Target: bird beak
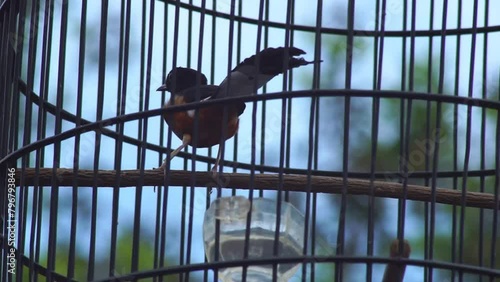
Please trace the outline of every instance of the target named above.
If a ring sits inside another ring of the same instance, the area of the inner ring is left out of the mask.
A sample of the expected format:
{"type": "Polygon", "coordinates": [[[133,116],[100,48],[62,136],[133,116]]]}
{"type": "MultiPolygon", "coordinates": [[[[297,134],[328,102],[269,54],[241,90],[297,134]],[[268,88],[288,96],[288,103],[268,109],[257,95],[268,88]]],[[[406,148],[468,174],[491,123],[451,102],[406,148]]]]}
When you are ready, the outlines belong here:
{"type": "Polygon", "coordinates": [[[156,91],[166,91],[167,90],[167,86],[165,85],[163,85],[159,87],[156,91]]]}

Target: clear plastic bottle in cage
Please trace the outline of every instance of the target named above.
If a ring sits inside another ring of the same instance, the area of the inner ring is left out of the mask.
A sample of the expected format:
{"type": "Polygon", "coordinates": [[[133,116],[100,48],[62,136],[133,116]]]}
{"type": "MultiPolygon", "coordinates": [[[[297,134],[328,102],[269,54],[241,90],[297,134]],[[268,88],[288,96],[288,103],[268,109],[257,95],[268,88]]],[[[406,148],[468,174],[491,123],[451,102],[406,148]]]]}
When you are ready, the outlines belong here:
{"type": "MultiPolygon", "coordinates": [[[[263,198],[254,198],[252,202],[241,196],[218,198],[212,202],[204,217],[203,233],[206,257],[209,262],[215,261],[218,248],[218,261],[240,260],[244,258],[245,244],[245,231],[247,223],[247,217],[251,211],[248,253],[248,259],[262,259],[274,257],[277,213],[277,201],[263,198]],[[219,220],[219,247],[215,246],[216,220],[219,220]]],[[[291,203],[281,202],[279,237],[277,244],[277,257],[292,257],[301,256],[304,242],[304,217],[291,203]]],[[[252,265],[247,268],[247,276],[246,281],[250,282],[257,281],[272,281],[273,271],[273,264],[266,265],[252,265]]],[[[279,263],[277,267],[277,281],[288,281],[296,272],[300,263],[279,263]]],[[[236,281],[242,281],[243,267],[232,267],[219,269],[219,277],[223,282],[236,281]]]]}

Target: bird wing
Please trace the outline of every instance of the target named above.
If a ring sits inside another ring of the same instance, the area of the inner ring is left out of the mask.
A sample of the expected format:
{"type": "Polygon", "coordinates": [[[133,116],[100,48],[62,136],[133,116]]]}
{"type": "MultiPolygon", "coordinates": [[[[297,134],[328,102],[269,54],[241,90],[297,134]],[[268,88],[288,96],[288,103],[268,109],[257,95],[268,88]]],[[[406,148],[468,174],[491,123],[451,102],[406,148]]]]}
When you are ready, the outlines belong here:
{"type": "MultiPolygon", "coordinates": [[[[219,89],[219,86],[211,85],[202,85],[199,87],[192,87],[178,93],[175,95],[180,95],[184,97],[184,103],[190,103],[198,101],[202,101],[214,97],[217,93],[219,89]]],[[[246,107],[245,103],[239,102],[234,103],[229,104],[234,106],[238,115],[241,115],[244,111],[246,107]]]]}
{"type": "Polygon", "coordinates": [[[191,87],[180,92],[175,94],[185,97],[184,98],[185,103],[189,103],[206,99],[216,94],[219,87],[214,85],[202,85],[198,87],[191,87]]]}
{"type": "Polygon", "coordinates": [[[267,48],[252,56],[244,60],[233,69],[220,85],[220,89],[216,95],[211,98],[233,97],[242,96],[255,94],[257,90],[277,75],[285,72],[290,69],[314,63],[317,61],[307,61],[302,58],[295,57],[306,53],[302,50],[294,47],[279,47],[277,48],[267,48]],[[288,61],[286,66],[283,64],[288,61]]]}

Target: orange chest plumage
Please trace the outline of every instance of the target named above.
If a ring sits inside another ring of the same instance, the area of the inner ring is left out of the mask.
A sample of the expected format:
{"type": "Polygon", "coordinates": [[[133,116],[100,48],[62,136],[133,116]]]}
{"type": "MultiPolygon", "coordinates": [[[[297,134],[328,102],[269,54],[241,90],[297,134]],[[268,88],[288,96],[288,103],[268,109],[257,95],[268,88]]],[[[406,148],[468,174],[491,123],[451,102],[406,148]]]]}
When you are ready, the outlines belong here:
{"type": "MultiPolygon", "coordinates": [[[[217,106],[203,107],[198,109],[198,123],[196,133],[195,135],[195,119],[196,117],[195,110],[190,111],[186,111],[164,114],[163,117],[176,136],[182,139],[184,134],[188,134],[192,136],[192,140],[189,145],[193,146],[196,140],[196,147],[209,147],[220,143],[222,134],[226,134],[223,140],[227,140],[235,135],[238,129],[239,121],[238,113],[236,108],[232,106],[227,106],[227,118],[225,124],[223,119],[224,111],[224,105],[215,105],[217,106]]],[[[175,97],[174,102],[175,105],[185,104],[182,99],[182,97],[175,97]]],[[[167,108],[171,106],[170,101],[163,107],[167,108]]]]}

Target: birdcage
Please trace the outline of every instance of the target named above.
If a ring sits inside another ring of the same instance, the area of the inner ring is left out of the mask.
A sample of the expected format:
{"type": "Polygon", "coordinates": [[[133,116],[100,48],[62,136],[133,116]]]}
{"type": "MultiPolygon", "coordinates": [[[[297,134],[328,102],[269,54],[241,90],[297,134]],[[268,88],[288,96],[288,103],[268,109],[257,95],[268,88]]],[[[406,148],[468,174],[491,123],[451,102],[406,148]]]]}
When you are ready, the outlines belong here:
{"type": "Polygon", "coordinates": [[[0,167],[2,224],[1,281],[403,281],[500,281],[499,199],[500,161],[499,96],[500,58],[495,50],[500,44],[500,1],[326,1],[288,0],[136,1],[0,0],[0,82],[1,110],[0,167]],[[156,91],[175,67],[191,68],[199,77],[192,81],[192,101],[185,92],[156,91]],[[182,117],[192,121],[189,142],[173,159],[168,157],[184,141],[182,117]],[[229,137],[228,119],[234,118],[234,105],[242,105],[238,133],[229,137]],[[266,73],[262,65],[282,71],[261,88],[259,84],[266,73]],[[257,57],[245,59],[264,50],[282,50],[281,57],[257,57]],[[215,137],[215,146],[198,146],[206,134],[215,137]],[[244,81],[250,86],[248,95],[234,95],[244,81]],[[169,127],[161,116],[172,117],[169,127]],[[300,61],[303,66],[293,68],[292,63],[300,61]],[[257,70],[254,77],[246,71],[257,70]]]}

